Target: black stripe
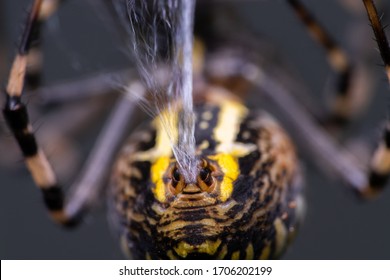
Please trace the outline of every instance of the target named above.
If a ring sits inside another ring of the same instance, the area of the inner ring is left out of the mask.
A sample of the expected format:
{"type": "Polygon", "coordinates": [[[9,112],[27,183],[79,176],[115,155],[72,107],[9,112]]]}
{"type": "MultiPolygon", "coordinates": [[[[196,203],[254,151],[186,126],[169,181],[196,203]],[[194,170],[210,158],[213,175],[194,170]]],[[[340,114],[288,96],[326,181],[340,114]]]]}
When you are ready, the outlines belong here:
{"type": "Polygon", "coordinates": [[[144,133],[147,133],[149,135],[150,139],[147,141],[145,141],[141,140],[137,145],[137,150],[140,151],[146,151],[152,149],[156,144],[156,137],[157,133],[156,129],[152,128],[150,128],[144,133]]]}
{"type": "Polygon", "coordinates": [[[388,126],[387,126],[384,131],[383,138],[384,141],[387,149],[390,149],[390,130],[388,126]]]}
{"type": "Polygon", "coordinates": [[[244,203],[253,195],[254,179],[252,176],[244,175],[240,175],[234,183],[234,186],[231,198],[238,202],[243,203],[244,203]]]}
{"type": "Polygon", "coordinates": [[[348,65],[347,69],[344,70],[338,78],[338,84],[337,82],[338,90],[338,95],[343,96],[347,96],[348,92],[349,87],[350,88],[352,77],[353,69],[352,65],[348,65]]]}
{"type": "Polygon", "coordinates": [[[31,157],[35,156],[38,152],[38,148],[35,137],[33,134],[25,134],[27,135],[16,136],[15,134],[18,143],[21,149],[24,156],[25,157],[31,157]]]}
{"type": "Polygon", "coordinates": [[[347,117],[343,115],[340,115],[339,112],[333,112],[333,114],[328,118],[323,121],[322,120],[322,125],[327,126],[334,126],[339,127],[347,125],[350,121],[351,120],[347,117]]]}
{"type": "Polygon", "coordinates": [[[53,186],[51,187],[42,189],[42,191],[44,202],[49,211],[55,211],[62,210],[64,205],[64,196],[63,192],[61,188],[57,186],[53,186]]]}
{"type": "Polygon", "coordinates": [[[36,155],[38,151],[38,147],[35,138],[33,134],[27,131],[29,123],[29,119],[25,105],[21,102],[20,97],[12,96],[7,95],[6,104],[3,113],[5,119],[9,127],[13,133],[25,157],[30,157],[36,155]]]}
{"type": "Polygon", "coordinates": [[[389,177],[389,174],[381,174],[377,172],[372,170],[370,173],[369,178],[369,183],[371,188],[378,190],[383,189],[387,182],[389,177]]]}
{"type": "Polygon", "coordinates": [[[24,105],[21,101],[20,97],[16,96],[9,96],[7,93],[6,98],[6,102],[5,107],[3,111],[4,115],[9,126],[12,130],[18,130],[25,129],[27,126],[29,121],[28,120],[28,116],[24,105]],[[12,115],[15,111],[16,112],[14,116],[12,115]]]}
{"type": "Polygon", "coordinates": [[[260,127],[256,127],[254,128],[248,125],[251,123],[258,123],[257,119],[262,118],[256,113],[251,113],[241,122],[239,131],[235,140],[237,142],[255,144],[257,144],[258,138],[259,140],[259,135],[261,131],[260,127]],[[246,139],[243,138],[244,133],[249,133],[249,137],[246,139]]]}
{"type": "Polygon", "coordinates": [[[205,208],[198,208],[200,209],[196,209],[188,211],[183,211],[180,213],[178,218],[173,221],[176,221],[180,220],[188,222],[189,221],[196,222],[194,221],[199,221],[208,217],[208,213],[207,213],[205,208]]]}
{"type": "Polygon", "coordinates": [[[195,137],[196,145],[200,145],[204,141],[209,141],[209,146],[206,151],[202,151],[202,155],[204,155],[208,152],[215,152],[216,146],[218,144],[213,134],[214,130],[218,123],[218,118],[220,110],[220,107],[210,105],[205,103],[195,104],[195,111],[197,116],[195,126],[195,137]],[[203,121],[202,114],[208,110],[212,115],[211,120],[205,121],[209,124],[207,129],[201,129],[199,124],[203,121]]]}
{"type": "Polygon", "coordinates": [[[136,193],[138,194],[143,192],[145,188],[145,187],[150,181],[151,175],[150,177],[151,166],[151,162],[149,161],[136,161],[131,163],[131,168],[136,168],[141,174],[141,178],[138,178],[134,176],[129,177],[130,182],[130,186],[134,188],[136,193]]]}

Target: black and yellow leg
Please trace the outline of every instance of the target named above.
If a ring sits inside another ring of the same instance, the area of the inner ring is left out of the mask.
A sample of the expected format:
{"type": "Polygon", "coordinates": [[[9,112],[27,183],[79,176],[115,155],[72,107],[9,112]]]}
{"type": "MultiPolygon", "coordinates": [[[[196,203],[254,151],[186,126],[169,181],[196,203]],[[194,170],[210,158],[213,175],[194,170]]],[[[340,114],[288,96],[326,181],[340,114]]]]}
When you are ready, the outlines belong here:
{"type": "Polygon", "coordinates": [[[65,226],[74,226],[80,221],[82,216],[92,205],[104,185],[104,178],[107,174],[108,167],[118,144],[123,138],[131,115],[133,111],[133,103],[125,97],[120,99],[97,141],[79,178],[71,188],[74,193],[65,204],[64,196],[55,174],[45,154],[38,146],[28,115],[27,109],[22,100],[22,96],[25,79],[27,63],[27,57],[31,46],[32,32],[36,27],[43,0],[34,0],[29,17],[24,29],[22,39],[19,45],[18,52],[14,60],[5,92],[6,96],[6,103],[3,112],[6,122],[18,143],[24,156],[26,165],[35,183],[42,192],[44,201],[53,219],[58,223],[65,226]]]}
{"type": "Polygon", "coordinates": [[[43,0],[34,0],[29,16],[24,28],[22,37],[18,48],[18,52],[14,60],[5,92],[6,94],[6,103],[3,112],[6,121],[19,145],[25,158],[26,165],[30,172],[36,185],[42,190],[44,201],[54,220],[67,226],[75,223],[74,217],[67,217],[64,212],[64,198],[53,171],[44,153],[38,146],[34,135],[32,126],[29,121],[27,110],[21,99],[26,76],[27,62],[32,40],[35,36],[34,33],[39,26],[39,17],[43,0]]]}
{"type": "MultiPolygon", "coordinates": [[[[267,72],[257,61],[249,49],[245,49],[246,57],[239,53],[226,49],[223,55],[212,57],[205,62],[206,66],[205,69],[211,69],[208,73],[210,80],[228,80],[231,76],[238,77],[253,86],[271,101],[279,113],[281,118],[290,129],[295,140],[307,157],[313,159],[313,163],[326,173],[333,175],[342,181],[362,198],[368,198],[372,196],[385,186],[388,175],[390,172],[390,123],[384,133],[382,142],[373,157],[371,164],[361,161],[352,153],[341,146],[335,140],[323,127],[319,126],[317,121],[311,113],[303,106],[299,102],[289,87],[282,83],[274,76],[267,72]],[[219,69],[228,61],[230,66],[221,68],[230,70],[228,71],[212,71],[212,69],[219,69]]],[[[389,65],[390,57],[388,47],[382,52],[386,55],[385,64],[389,65]]],[[[387,42],[381,44],[387,47],[387,42]]],[[[390,69],[387,65],[386,69],[390,69]]]]}
{"type": "MultiPolygon", "coordinates": [[[[128,97],[123,96],[118,101],[100,134],[92,150],[80,175],[71,187],[72,194],[66,202],[61,188],[58,183],[56,176],[45,154],[39,147],[35,138],[26,107],[21,100],[25,78],[27,63],[26,63],[32,37],[31,32],[36,26],[43,0],[35,0],[31,10],[28,22],[25,26],[22,39],[10,73],[8,84],[5,91],[6,97],[6,103],[3,112],[6,121],[21,149],[25,159],[26,165],[35,183],[42,192],[44,201],[53,219],[58,223],[65,226],[74,226],[80,221],[84,213],[91,208],[105,185],[105,178],[110,169],[109,167],[115,154],[116,148],[125,137],[127,132],[126,128],[129,124],[132,115],[134,111],[134,104],[128,97]]],[[[145,90],[137,82],[129,85],[129,91],[138,91],[138,95],[143,95],[145,90]]]]}
{"type": "MultiPolygon", "coordinates": [[[[390,120],[387,120],[387,122],[381,141],[374,154],[370,166],[369,183],[369,187],[367,190],[367,195],[371,195],[376,193],[382,189],[387,183],[390,173],[390,120]]],[[[375,36],[386,71],[388,81],[390,82],[390,50],[389,43],[377,12],[374,2],[371,0],[363,0],[372,28],[374,32],[375,36]]]]}
{"type": "Polygon", "coordinates": [[[44,201],[54,220],[65,225],[70,225],[74,223],[73,217],[67,217],[63,211],[64,198],[53,171],[44,153],[39,148],[36,141],[31,124],[30,124],[26,107],[22,102],[21,98],[25,81],[28,55],[30,50],[31,43],[35,36],[34,33],[37,29],[39,24],[38,20],[43,0],[35,0],[32,7],[26,24],[24,28],[22,38],[19,44],[18,52],[14,60],[10,73],[7,86],[5,91],[6,95],[6,103],[3,112],[6,121],[21,149],[25,159],[26,165],[30,172],[35,183],[42,191],[44,201]]]}
{"type": "Polygon", "coordinates": [[[357,97],[354,96],[352,84],[357,73],[357,71],[345,51],[336,42],[332,37],[318,21],[299,0],[287,0],[306,27],[313,38],[316,41],[325,48],[327,54],[328,62],[337,75],[336,94],[330,108],[331,112],[328,118],[324,120],[325,125],[336,129],[348,123],[353,116],[357,97]]]}

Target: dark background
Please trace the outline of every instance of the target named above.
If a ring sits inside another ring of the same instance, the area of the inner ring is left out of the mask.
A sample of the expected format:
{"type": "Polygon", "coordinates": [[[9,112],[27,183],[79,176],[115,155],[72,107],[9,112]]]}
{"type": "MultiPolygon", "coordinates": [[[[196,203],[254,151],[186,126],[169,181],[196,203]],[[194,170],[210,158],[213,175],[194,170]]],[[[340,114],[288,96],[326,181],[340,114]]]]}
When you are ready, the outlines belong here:
{"type": "MultiPolygon", "coordinates": [[[[307,214],[305,222],[296,240],[285,256],[286,259],[390,259],[390,223],[388,218],[390,211],[390,192],[388,188],[377,200],[370,202],[360,202],[341,184],[323,174],[309,162],[305,162],[307,187],[307,214]]],[[[51,222],[44,209],[39,192],[35,188],[27,171],[22,167],[16,169],[3,167],[0,171],[0,258],[5,259],[118,259],[122,258],[118,243],[113,237],[107,224],[104,206],[89,216],[84,225],[72,231],[64,230],[51,222]]],[[[118,39],[114,36],[99,12],[90,5],[91,1],[68,1],[46,26],[44,33],[45,38],[44,49],[45,55],[44,84],[53,84],[59,81],[76,79],[87,73],[101,72],[127,66],[128,61],[118,45],[118,39]]],[[[312,41],[287,5],[284,1],[236,1],[237,11],[248,24],[257,32],[265,33],[279,49],[283,58],[295,69],[295,73],[317,98],[319,105],[324,105],[324,89],[327,85],[331,72],[321,49],[312,41]]],[[[15,1],[8,0],[0,2],[0,80],[3,84],[20,31],[20,27],[26,16],[25,12],[28,1],[15,1]]],[[[352,23],[361,20],[355,14],[342,8],[337,0],[329,1],[304,1],[341,43],[347,47],[352,23]]],[[[376,66],[380,61],[379,56],[371,61],[373,72],[377,77],[376,95],[368,111],[359,118],[353,127],[355,132],[365,135],[378,133],[381,120],[385,118],[389,94],[382,69],[376,66]]],[[[20,154],[16,154],[10,161],[17,162],[23,167],[20,154]]],[[[390,14],[390,8],[383,8],[390,14]]],[[[368,35],[367,42],[372,39],[368,35]]]]}

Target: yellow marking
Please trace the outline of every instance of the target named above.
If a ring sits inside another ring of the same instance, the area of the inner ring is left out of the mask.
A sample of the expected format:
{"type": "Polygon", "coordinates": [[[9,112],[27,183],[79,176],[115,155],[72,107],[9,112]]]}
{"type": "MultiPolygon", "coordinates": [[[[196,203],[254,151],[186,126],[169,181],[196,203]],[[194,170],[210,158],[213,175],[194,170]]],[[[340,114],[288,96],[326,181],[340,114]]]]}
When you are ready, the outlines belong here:
{"type": "Polygon", "coordinates": [[[126,185],[124,187],[124,194],[128,197],[135,197],[136,195],[135,191],[133,187],[130,187],[126,182],[126,185]]]}
{"type": "Polygon", "coordinates": [[[236,252],[233,252],[231,259],[234,260],[238,260],[240,257],[240,252],[238,251],[234,251],[236,252]]]}
{"type": "Polygon", "coordinates": [[[51,166],[43,152],[40,149],[37,154],[33,156],[25,158],[26,165],[30,172],[36,185],[41,188],[46,188],[54,186],[57,183],[56,178],[51,166]]]}
{"type": "MultiPolygon", "coordinates": [[[[168,232],[180,231],[183,228],[190,225],[193,225],[193,222],[191,221],[175,220],[177,221],[172,221],[171,223],[164,226],[159,226],[158,231],[167,233],[168,232]]],[[[210,218],[206,218],[199,221],[199,224],[205,227],[206,228],[213,229],[217,227],[218,226],[217,222],[213,219],[210,218]]]]}
{"type": "Polygon", "coordinates": [[[252,243],[249,243],[246,249],[246,259],[249,260],[253,259],[254,257],[254,249],[252,243]]]}
{"type": "Polygon", "coordinates": [[[24,80],[26,72],[27,60],[27,56],[25,55],[17,55],[13,63],[10,73],[9,80],[7,86],[7,93],[11,96],[20,96],[22,92],[24,84],[24,80]]]}
{"type": "Polygon", "coordinates": [[[157,203],[153,203],[152,208],[152,210],[159,216],[161,216],[166,212],[165,207],[164,209],[161,205],[157,203]]]}
{"type": "Polygon", "coordinates": [[[130,174],[134,177],[140,180],[142,179],[142,174],[139,168],[135,167],[131,167],[133,168],[130,168],[130,174]]]}
{"type": "Polygon", "coordinates": [[[172,250],[169,250],[167,253],[168,258],[172,260],[176,260],[177,259],[175,255],[173,254],[172,250]]]}
{"type": "Polygon", "coordinates": [[[203,140],[201,144],[198,146],[198,150],[200,151],[205,150],[209,147],[209,141],[205,140],[203,140]]]}
{"type": "Polygon", "coordinates": [[[132,211],[130,212],[129,210],[128,215],[134,222],[140,223],[144,221],[145,219],[145,215],[138,213],[132,212],[132,211]]]}
{"type": "Polygon", "coordinates": [[[268,245],[266,245],[263,249],[261,254],[259,258],[261,260],[265,260],[269,259],[271,251],[271,247],[269,243],[268,245]]]}
{"type": "Polygon", "coordinates": [[[171,156],[172,152],[171,145],[176,142],[178,135],[177,124],[178,120],[177,117],[178,117],[176,112],[169,112],[168,110],[164,110],[154,122],[156,126],[157,131],[156,142],[156,150],[160,152],[160,155],[171,156]]]}
{"type": "Polygon", "coordinates": [[[147,215],[146,219],[149,224],[149,225],[154,226],[158,225],[157,224],[157,221],[154,219],[148,216],[147,215]]]}
{"type": "Polygon", "coordinates": [[[220,166],[221,170],[224,174],[223,179],[221,183],[220,190],[221,194],[220,195],[220,200],[223,202],[227,200],[231,195],[233,190],[233,183],[237,178],[239,176],[240,172],[238,164],[237,159],[232,156],[228,154],[218,154],[213,156],[209,156],[210,159],[213,160],[217,161],[218,165],[220,166]]]}
{"type": "Polygon", "coordinates": [[[341,72],[346,70],[348,66],[348,62],[347,57],[343,51],[339,48],[335,48],[331,50],[330,51],[328,55],[329,59],[329,62],[334,69],[341,72]]]}
{"type": "Polygon", "coordinates": [[[227,99],[221,103],[221,109],[219,114],[217,126],[215,127],[214,134],[214,139],[219,143],[216,149],[217,152],[224,153],[229,153],[239,130],[240,125],[242,120],[247,114],[248,110],[244,106],[237,102],[227,99]]]}
{"type": "Polygon", "coordinates": [[[209,126],[208,122],[204,121],[202,121],[199,125],[200,129],[206,130],[209,126]]]}
{"type": "Polygon", "coordinates": [[[183,241],[178,244],[174,249],[178,255],[184,258],[186,258],[188,254],[194,252],[201,253],[205,253],[210,255],[214,255],[221,243],[221,239],[219,239],[215,241],[206,240],[206,241],[199,245],[191,245],[183,241]]]}
{"type": "Polygon", "coordinates": [[[225,203],[221,204],[215,209],[218,213],[219,216],[223,216],[231,209],[238,204],[235,200],[230,200],[225,203]]]}
{"type": "Polygon", "coordinates": [[[202,192],[201,194],[195,195],[196,199],[192,201],[185,199],[178,199],[174,200],[171,204],[171,207],[178,208],[198,207],[204,207],[212,205],[216,203],[216,198],[209,196],[208,193],[202,192]]]}
{"type": "Polygon", "coordinates": [[[230,154],[235,157],[242,157],[247,155],[257,149],[257,145],[247,143],[247,144],[236,142],[235,143],[235,139],[239,131],[240,125],[243,119],[247,115],[248,111],[247,108],[242,105],[238,102],[229,99],[222,102],[217,125],[214,130],[214,139],[219,143],[216,148],[216,153],[223,153],[230,154]]]}
{"type": "Polygon", "coordinates": [[[239,158],[239,157],[243,157],[249,154],[257,149],[257,148],[256,144],[245,143],[241,143],[237,142],[235,144],[234,142],[229,153],[233,156],[239,158]]]}
{"type": "Polygon", "coordinates": [[[213,117],[213,115],[211,111],[205,111],[204,113],[203,111],[201,118],[202,116],[202,119],[206,121],[210,121],[213,117]]]}
{"type": "Polygon", "coordinates": [[[283,249],[285,248],[287,235],[288,235],[287,230],[285,226],[280,218],[276,218],[274,222],[274,226],[276,231],[276,235],[275,239],[276,243],[275,255],[278,256],[282,253],[283,249]]]}
{"type": "Polygon", "coordinates": [[[39,14],[39,19],[41,20],[45,20],[55,13],[58,8],[59,2],[58,0],[44,0],[40,9],[39,14]]]}
{"type": "Polygon", "coordinates": [[[178,133],[177,126],[177,113],[165,110],[155,119],[154,119],[153,123],[156,128],[156,145],[152,149],[143,152],[139,152],[134,155],[135,161],[149,161],[154,162],[160,157],[171,157],[172,153],[172,145],[177,142],[178,133]]]}
{"type": "Polygon", "coordinates": [[[168,167],[170,162],[170,158],[168,157],[161,157],[155,162],[154,162],[151,168],[151,173],[152,181],[155,185],[153,192],[157,200],[161,202],[165,202],[166,198],[165,191],[165,185],[163,181],[163,177],[168,167]]]}
{"type": "Polygon", "coordinates": [[[149,253],[146,253],[145,259],[148,260],[152,260],[152,259],[149,253]]]}
{"type": "Polygon", "coordinates": [[[224,259],[228,252],[227,246],[225,243],[221,249],[221,250],[217,258],[218,259],[224,259]]]}

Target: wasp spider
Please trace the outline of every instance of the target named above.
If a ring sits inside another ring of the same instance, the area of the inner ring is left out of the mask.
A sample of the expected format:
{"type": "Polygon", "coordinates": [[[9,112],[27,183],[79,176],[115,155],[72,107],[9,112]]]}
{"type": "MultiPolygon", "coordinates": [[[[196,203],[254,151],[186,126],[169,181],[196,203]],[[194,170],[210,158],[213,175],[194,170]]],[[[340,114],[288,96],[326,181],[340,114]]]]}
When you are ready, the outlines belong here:
{"type": "MultiPolygon", "coordinates": [[[[304,100],[300,105],[300,87],[281,68],[268,46],[239,27],[220,25],[215,14],[225,8],[221,2],[209,3],[198,1],[195,22],[195,34],[199,40],[196,52],[194,87],[195,112],[197,116],[195,137],[197,145],[198,175],[193,182],[185,181],[174,159],[163,127],[155,120],[132,132],[128,140],[118,149],[127,132],[128,120],[134,118],[134,104],[125,97],[119,97],[79,178],[74,182],[74,193],[65,201],[62,188],[52,167],[34,135],[34,129],[29,119],[26,103],[22,97],[25,87],[37,88],[40,83],[40,62],[42,57],[39,42],[45,20],[53,15],[64,0],[34,0],[32,4],[4,92],[5,98],[3,113],[5,121],[20,147],[33,180],[42,192],[45,204],[53,220],[66,227],[76,227],[103,192],[108,196],[109,219],[119,238],[122,249],[127,256],[135,258],[170,259],[192,258],[261,259],[281,257],[296,235],[305,211],[303,169],[298,158],[299,152],[344,184],[361,198],[374,198],[385,186],[390,171],[389,160],[390,126],[386,123],[371,160],[358,160],[363,154],[349,152],[335,139],[353,119],[365,100],[367,83],[361,66],[363,58],[354,55],[333,38],[301,1],[290,0],[274,4],[278,9],[289,8],[296,14],[297,29],[304,27],[322,49],[336,78],[335,93],[329,113],[304,100]],[[259,102],[250,91],[261,95],[261,103],[270,105],[293,135],[292,140],[276,119],[267,112],[249,104],[259,102]],[[105,179],[109,170],[112,170],[108,184],[105,179]],[[304,151],[298,152],[294,142],[304,151]]],[[[312,256],[321,257],[321,244],[334,245],[335,238],[340,241],[337,250],[347,251],[349,235],[363,236],[340,225],[332,229],[320,225],[312,227],[311,246],[312,256]]],[[[366,7],[388,76],[390,72],[390,49],[372,1],[365,0],[347,7],[360,13],[366,7]]],[[[65,86],[67,100],[86,90],[102,93],[95,114],[100,112],[112,96],[103,94],[112,84],[101,77],[77,83],[77,87],[65,86]]],[[[332,198],[319,201],[329,208],[316,217],[309,213],[307,219],[313,224],[331,224],[325,219],[347,219],[344,209],[334,211],[332,198]]],[[[115,17],[127,21],[121,12],[126,10],[125,1],[119,0],[106,5],[110,9],[120,11],[115,17]]],[[[386,240],[376,241],[374,234],[361,240],[357,247],[372,244],[389,246],[386,240]]],[[[131,81],[130,88],[140,94],[147,94],[147,90],[137,81],[131,81]]],[[[78,123],[75,118],[58,124],[58,131],[78,123]]],[[[364,257],[364,255],[332,254],[329,250],[324,257],[364,257]]],[[[93,106],[79,100],[88,114],[93,114],[93,106]]],[[[366,211],[355,202],[349,198],[348,203],[357,211],[366,211]]],[[[355,219],[363,228],[371,224],[366,215],[364,220],[355,219]]],[[[56,88],[51,98],[62,99],[61,88],[56,88]]],[[[308,192],[317,179],[306,179],[308,192]]],[[[301,237],[294,249],[299,252],[299,245],[306,242],[301,237]]],[[[91,93],[87,91],[82,98],[92,100],[91,93]]],[[[28,219],[23,213],[16,223],[24,223],[23,219],[28,219]]],[[[226,11],[229,17],[234,17],[234,8],[226,11]]],[[[310,62],[311,69],[319,70],[316,63],[310,62]]],[[[256,7],[272,5],[262,1],[256,7]]],[[[267,28],[272,29],[272,21],[268,19],[267,28]]],[[[23,211],[23,205],[12,203],[23,211]]],[[[362,46],[367,40],[359,38],[362,46]]],[[[287,42],[292,47],[297,42],[287,42]]],[[[306,53],[300,53],[302,61],[306,53]]]]}

